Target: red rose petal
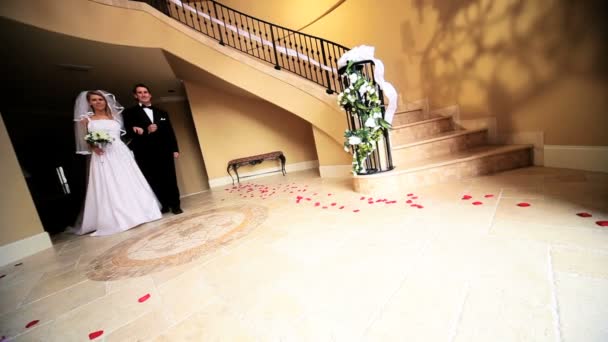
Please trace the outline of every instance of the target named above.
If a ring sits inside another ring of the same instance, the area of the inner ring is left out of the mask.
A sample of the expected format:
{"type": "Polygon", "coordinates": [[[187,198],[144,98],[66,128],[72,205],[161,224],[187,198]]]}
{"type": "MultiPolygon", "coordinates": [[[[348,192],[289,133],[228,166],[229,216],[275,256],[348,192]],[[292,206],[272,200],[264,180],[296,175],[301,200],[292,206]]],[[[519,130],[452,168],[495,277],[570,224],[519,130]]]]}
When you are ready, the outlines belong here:
{"type": "Polygon", "coordinates": [[[487,198],[491,198],[495,196],[492,194],[487,194],[483,197],[487,198]]]}
{"type": "Polygon", "coordinates": [[[586,218],[587,217],[591,217],[593,216],[589,213],[585,212],[581,212],[576,214],[577,216],[586,218]]]}
{"type": "Polygon", "coordinates": [[[417,205],[416,207],[420,209],[425,208],[421,205],[417,205]]]}
{"type": "Polygon", "coordinates": [[[472,198],[472,196],[468,195],[464,195],[462,198],[462,200],[467,200],[472,198]]]}
{"type": "Polygon", "coordinates": [[[409,197],[415,195],[412,193],[410,193],[406,195],[409,197]]]}
{"type": "Polygon", "coordinates": [[[92,340],[102,335],[103,335],[104,331],[102,330],[98,330],[100,331],[91,332],[89,335],[89,339],[92,340]]]}
{"type": "Polygon", "coordinates": [[[355,213],[360,211],[357,209],[352,211],[355,212],[355,213]]]}
{"type": "Polygon", "coordinates": [[[141,303],[142,303],[148,300],[151,296],[150,294],[147,294],[143,296],[138,299],[138,302],[141,303]]]}
{"type": "Polygon", "coordinates": [[[604,227],[608,226],[608,221],[597,221],[596,224],[600,226],[604,227]]]}
{"type": "Polygon", "coordinates": [[[406,203],[408,203],[408,204],[412,203],[412,200],[407,200],[406,203]]]}
{"type": "Polygon", "coordinates": [[[332,196],[332,194],[330,193],[328,193],[327,196],[332,196]]]}
{"type": "Polygon", "coordinates": [[[415,196],[411,198],[414,199],[414,200],[419,198],[416,196],[415,196]]]}
{"type": "Polygon", "coordinates": [[[321,207],[324,209],[325,209],[329,208],[326,206],[321,207]]]}
{"type": "Polygon", "coordinates": [[[344,209],[344,206],[340,206],[339,209],[344,209]]]}
{"type": "Polygon", "coordinates": [[[364,197],[360,197],[360,200],[364,200],[366,198],[364,197]]]}
{"type": "Polygon", "coordinates": [[[336,206],[337,203],[333,202],[335,203],[331,203],[331,206],[336,206]]]}
{"type": "Polygon", "coordinates": [[[314,205],[315,207],[320,205],[320,202],[316,202],[314,205]]]}
{"type": "Polygon", "coordinates": [[[529,207],[530,205],[531,204],[524,202],[520,202],[522,203],[518,203],[517,206],[522,207],[529,207]]]}
{"type": "Polygon", "coordinates": [[[39,320],[34,320],[26,324],[25,328],[29,328],[39,323],[39,320]]]}
{"type": "Polygon", "coordinates": [[[412,204],[409,206],[413,207],[417,207],[419,205],[417,204],[412,204]]]}
{"type": "Polygon", "coordinates": [[[483,203],[479,201],[476,201],[471,204],[475,205],[482,205],[483,203]]]}
{"type": "Polygon", "coordinates": [[[306,198],[307,201],[311,201],[311,198],[306,198]]]}

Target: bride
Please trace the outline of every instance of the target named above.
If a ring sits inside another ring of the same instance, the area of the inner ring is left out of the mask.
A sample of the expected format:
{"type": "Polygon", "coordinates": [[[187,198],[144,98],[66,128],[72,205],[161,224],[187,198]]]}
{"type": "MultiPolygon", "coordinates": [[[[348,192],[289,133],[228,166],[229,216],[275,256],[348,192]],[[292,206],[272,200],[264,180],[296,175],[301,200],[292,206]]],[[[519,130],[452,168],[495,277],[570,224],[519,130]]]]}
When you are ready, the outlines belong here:
{"type": "Polygon", "coordinates": [[[76,138],[76,153],[92,155],[90,159],[88,183],[84,208],[81,219],[71,231],[80,235],[94,232],[92,236],[108,235],[124,231],[141,224],[161,218],[159,203],[136,163],[128,147],[121,141],[120,137],[123,132],[122,108],[113,95],[101,90],[96,91],[84,91],[79,94],[75,104],[74,115],[76,138]],[[85,135],[91,132],[104,132],[110,135],[112,141],[102,147],[90,145],[85,141],[85,135]]]}

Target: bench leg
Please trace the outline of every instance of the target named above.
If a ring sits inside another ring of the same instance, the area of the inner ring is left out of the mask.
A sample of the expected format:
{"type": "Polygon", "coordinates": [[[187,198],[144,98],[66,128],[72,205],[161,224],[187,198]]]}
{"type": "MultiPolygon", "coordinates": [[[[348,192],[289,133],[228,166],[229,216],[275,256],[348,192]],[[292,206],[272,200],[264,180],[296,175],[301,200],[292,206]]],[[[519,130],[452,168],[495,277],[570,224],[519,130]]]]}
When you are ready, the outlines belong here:
{"type": "Polygon", "coordinates": [[[234,179],[230,171],[230,169],[232,165],[228,165],[227,170],[227,172],[230,176],[232,180],[232,184],[234,187],[234,179]]]}
{"type": "Polygon", "coordinates": [[[285,166],[286,162],[286,159],[284,155],[280,155],[282,156],[279,156],[279,158],[281,162],[282,172],[285,177],[286,174],[285,166]]]}
{"type": "Polygon", "coordinates": [[[237,165],[233,165],[233,170],[235,173],[237,177],[237,181],[239,185],[240,183],[240,178],[238,174],[238,169],[237,165]]]}

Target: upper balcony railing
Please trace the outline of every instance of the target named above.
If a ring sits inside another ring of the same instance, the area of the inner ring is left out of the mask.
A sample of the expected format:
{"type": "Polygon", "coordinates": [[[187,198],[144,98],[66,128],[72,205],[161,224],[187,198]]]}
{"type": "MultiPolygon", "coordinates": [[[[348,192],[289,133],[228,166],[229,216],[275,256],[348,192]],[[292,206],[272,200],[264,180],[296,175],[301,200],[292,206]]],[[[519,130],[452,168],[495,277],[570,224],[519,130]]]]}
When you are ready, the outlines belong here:
{"type": "Polygon", "coordinates": [[[328,94],[341,91],[337,63],[339,57],[350,49],[343,46],[318,37],[302,33],[255,18],[211,0],[199,1],[164,0],[137,0],[147,3],[160,11],[199,32],[217,40],[222,45],[230,46],[258,59],[273,64],[276,70],[287,70],[318,84],[326,88],[328,94]]]}

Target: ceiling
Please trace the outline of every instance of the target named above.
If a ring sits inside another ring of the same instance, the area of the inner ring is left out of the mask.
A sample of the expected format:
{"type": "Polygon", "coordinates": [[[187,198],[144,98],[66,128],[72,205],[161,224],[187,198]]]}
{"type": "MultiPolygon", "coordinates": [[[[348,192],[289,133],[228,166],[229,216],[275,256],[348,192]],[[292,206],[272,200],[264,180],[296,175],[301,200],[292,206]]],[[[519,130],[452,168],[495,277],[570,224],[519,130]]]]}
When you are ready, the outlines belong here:
{"type": "Polygon", "coordinates": [[[72,37],[43,30],[0,18],[0,39],[2,46],[0,53],[0,71],[3,81],[0,96],[0,110],[23,107],[54,112],[70,112],[75,98],[80,91],[90,89],[104,89],[115,94],[120,102],[125,106],[132,105],[131,89],[134,84],[141,82],[147,84],[156,100],[169,96],[185,96],[184,88],[168,63],[161,49],[138,48],[101,43],[72,37]]]}

